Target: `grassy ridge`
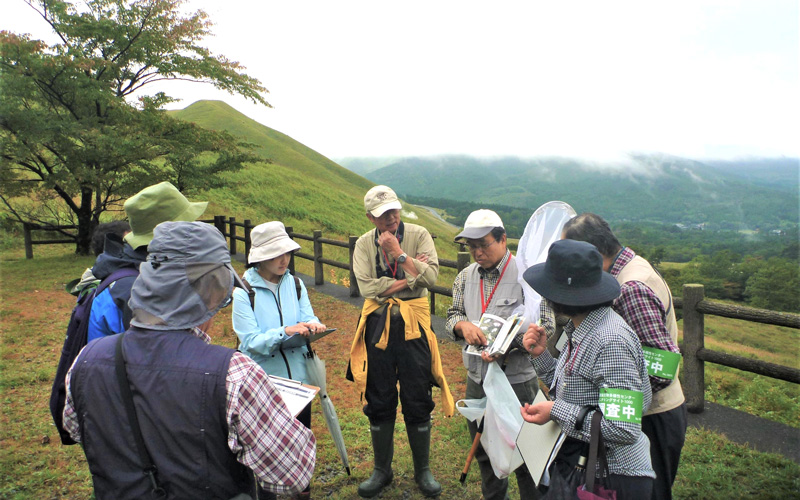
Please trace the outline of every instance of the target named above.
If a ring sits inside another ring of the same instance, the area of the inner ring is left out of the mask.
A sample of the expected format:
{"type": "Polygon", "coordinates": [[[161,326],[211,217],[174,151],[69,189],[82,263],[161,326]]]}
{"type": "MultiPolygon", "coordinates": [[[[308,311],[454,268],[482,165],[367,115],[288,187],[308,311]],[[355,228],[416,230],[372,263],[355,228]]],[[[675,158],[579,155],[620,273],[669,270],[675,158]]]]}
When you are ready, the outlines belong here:
{"type": "MultiPolygon", "coordinates": [[[[90,258],[76,256],[65,246],[37,247],[37,259],[26,261],[20,244],[0,254],[0,273],[4,285],[0,291],[0,437],[0,498],[20,500],[47,498],[82,499],[91,496],[91,479],[80,447],[60,445],[48,411],[49,391],[73,298],[63,291],[64,282],[78,275],[94,261],[90,258]]],[[[367,421],[361,410],[362,403],[344,375],[350,343],[359,310],[312,290],[311,299],[317,314],[323,322],[341,330],[318,343],[317,351],[327,364],[329,393],[336,406],[348,449],[353,475],[349,477],[344,473],[323,421],[318,404],[313,405],[312,426],[318,439],[318,460],[313,482],[315,496],[342,500],[356,498],[356,486],[369,475],[372,460],[367,421]]],[[[800,494],[800,466],[778,455],[758,453],[714,433],[690,428],[675,489],[676,499],[755,498],[797,498],[800,494]]],[[[432,468],[444,487],[442,500],[471,499],[480,497],[477,468],[474,464],[466,488],[457,482],[470,443],[462,417],[444,418],[438,409],[433,413],[432,468]]],[[[413,467],[402,422],[399,416],[395,436],[395,483],[382,497],[387,500],[418,498],[413,480],[413,467]]],[[[456,399],[463,398],[466,377],[457,345],[447,342],[439,342],[450,390],[456,399]]],[[[216,318],[211,334],[216,343],[233,347],[238,343],[230,325],[230,309],[226,309],[216,318]]],[[[782,340],[785,332],[773,330],[765,333],[782,340]]],[[[707,375],[710,400],[714,394],[712,377],[707,375]]],[[[735,350],[737,339],[720,340],[735,350]]],[[[710,317],[706,325],[716,332],[717,325],[710,317]]],[[[512,498],[517,495],[512,477],[512,498]]],[[[438,404],[438,390],[433,397],[438,404]]],[[[790,409],[795,418],[799,412],[790,409]]]]}

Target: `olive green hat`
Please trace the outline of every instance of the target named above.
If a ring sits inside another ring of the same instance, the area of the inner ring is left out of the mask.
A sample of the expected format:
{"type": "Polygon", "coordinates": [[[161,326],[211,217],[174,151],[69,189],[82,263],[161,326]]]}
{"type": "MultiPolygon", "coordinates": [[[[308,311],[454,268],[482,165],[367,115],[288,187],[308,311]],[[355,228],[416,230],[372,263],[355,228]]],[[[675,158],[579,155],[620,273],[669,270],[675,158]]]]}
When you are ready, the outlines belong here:
{"type": "Polygon", "coordinates": [[[191,202],[187,199],[170,182],[163,182],[146,188],[124,202],[124,208],[132,230],[123,238],[131,247],[136,248],[149,244],[153,237],[153,230],[159,223],[169,221],[194,221],[203,214],[209,202],[191,202]]]}

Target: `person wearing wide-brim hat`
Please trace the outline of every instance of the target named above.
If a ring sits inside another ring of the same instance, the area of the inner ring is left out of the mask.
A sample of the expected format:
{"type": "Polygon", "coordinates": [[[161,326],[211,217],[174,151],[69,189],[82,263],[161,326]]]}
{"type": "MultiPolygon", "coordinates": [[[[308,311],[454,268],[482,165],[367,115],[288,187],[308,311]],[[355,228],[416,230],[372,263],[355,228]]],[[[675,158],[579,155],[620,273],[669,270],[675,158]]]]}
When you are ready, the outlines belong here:
{"type": "Polygon", "coordinates": [[[523,339],[523,344],[530,353],[537,372],[549,387],[552,400],[524,406],[520,411],[527,422],[543,424],[553,419],[567,436],[549,473],[564,476],[575,466],[589,439],[591,418],[597,407],[603,411],[601,430],[607,449],[609,475],[601,480],[605,487],[616,491],[618,500],[650,498],[655,475],[651,465],[648,440],[641,429],[641,418],[651,402],[651,389],[640,342],[635,333],[611,307],[613,300],[620,294],[620,286],[615,278],[603,270],[603,257],[594,246],[583,241],[561,240],[551,244],[546,262],[532,266],[523,273],[523,278],[535,291],[551,302],[554,310],[571,318],[564,329],[570,342],[556,361],[547,350],[547,336],[542,326],[530,325],[523,339]]]}
{"type": "MultiPolygon", "coordinates": [[[[191,202],[174,186],[168,182],[162,182],[143,189],[125,202],[124,207],[131,230],[122,238],[112,232],[106,235],[103,253],[99,255],[92,269],[92,274],[99,280],[103,280],[111,276],[115,271],[130,268],[138,270],[141,263],[145,261],[148,254],[147,246],[153,238],[153,230],[160,222],[194,221],[202,215],[207,206],[207,202],[191,202]]],[[[98,294],[93,303],[89,322],[88,341],[125,331],[130,325],[131,311],[128,305],[131,288],[136,276],[129,276],[115,280],[113,284],[98,294]]]]}
{"type": "Polygon", "coordinates": [[[251,499],[254,477],[266,488],[286,494],[302,490],[311,481],[316,461],[316,440],[312,432],[297,422],[264,371],[243,353],[212,343],[206,330],[216,314],[230,303],[233,286],[243,286],[234,272],[226,239],[214,226],[200,222],[167,222],[155,227],[148,258],[132,288],[130,303],[133,313],[132,325],[124,334],[98,339],[83,348],[66,377],[66,404],[63,413],[64,427],[75,441],[81,442],[91,472],[96,499],[189,498],[251,499]],[[140,454],[133,431],[138,430],[147,452],[140,454]],[[135,395],[128,409],[123,386],[135,395]],[[169,492],[160,497],[154,488],[169,492]],[[126,374],[122,386],[117,375],[126,374]],[[139,419],[129,418],[134,410],[139,419]]]}
{"type": "MultiPolygon", "coordinates": [[[[308,353],[306,338],[311,334],[321,332],[326,328],[315,315],[304,284],[289,272],[288,267],[292,253],[300,249],[300,245],[289,237],[282,222],[274,221],[258,225],[250,231],[251,247],[248,256],[248,267],[243,278],[255,293],[253,303],[243,289],[234,290],[232,324],[240,342],[239,350],[252,358],[269,374],[308,383],[304,356],[308,353]]],[[[310,429],[311,419],[310,403],[296,418],[310,429]]],[[[269,492],[259,491],[259,498],[275,498],[269,492]]],[[[310,486],[300,498],[309,498],[310,486]]]]}

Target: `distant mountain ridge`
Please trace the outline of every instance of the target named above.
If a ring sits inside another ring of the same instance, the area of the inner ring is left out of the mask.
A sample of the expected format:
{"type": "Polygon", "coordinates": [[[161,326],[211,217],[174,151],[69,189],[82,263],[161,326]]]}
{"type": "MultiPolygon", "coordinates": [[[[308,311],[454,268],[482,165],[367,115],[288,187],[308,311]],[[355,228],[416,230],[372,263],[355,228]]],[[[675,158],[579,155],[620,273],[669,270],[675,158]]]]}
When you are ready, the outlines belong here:
{"type": "MultiPolygon", "coordinates": [[[[694,224],[711,223],[725,229],[742,229],[796,227],[800,218],[800,170],[797,159],[751,159],[738,162],[703,162],[666,155],[634,155],[624,162],[601,164],[566,158],[546,158],[524,159],[512,157],[487,159],[452,155],[436,157],[410,157],[400,159],[386,166],[370,171],[366,159],[360,159],[358,166],[372,182],[390,185],[401,195],[439,198],[533,209],[550,200],[561,200],[571,204],[578,212],[595,211],[610,220],[645,221],[694,224]]],[[[340,160],[346,168],[354,159],[340,160]]]]}

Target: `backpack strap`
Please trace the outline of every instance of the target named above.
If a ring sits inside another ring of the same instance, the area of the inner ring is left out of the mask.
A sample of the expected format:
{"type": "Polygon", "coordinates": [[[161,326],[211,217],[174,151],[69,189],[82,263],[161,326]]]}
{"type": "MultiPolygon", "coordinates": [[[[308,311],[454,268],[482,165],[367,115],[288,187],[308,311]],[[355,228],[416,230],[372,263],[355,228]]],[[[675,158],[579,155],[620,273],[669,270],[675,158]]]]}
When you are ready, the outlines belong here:
{"type": "Polygon", "coordinates": [[[127,268],[118,269],[104,279],[97,287],[95,291],[95,296],[99,295],[103,291],[113,283],[118,280],[123,278],[140,275],[138,269],[129,267],[127,268]]]}
{"type": "MultiPolygon", "coordinates": [[[[255,293],[252,287],[246,279],[242,278],[242,281],[247,287],[245,291],[248,293],[250,304],[252,309],[255,310],[255,293]]],[[[295,284],[296,292],[297,299],[300,300],[302,291],[301,286],[301,282],[299,278],[295,276],[293,276],[295,284]]]]}

